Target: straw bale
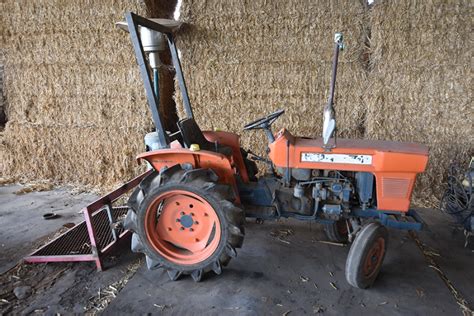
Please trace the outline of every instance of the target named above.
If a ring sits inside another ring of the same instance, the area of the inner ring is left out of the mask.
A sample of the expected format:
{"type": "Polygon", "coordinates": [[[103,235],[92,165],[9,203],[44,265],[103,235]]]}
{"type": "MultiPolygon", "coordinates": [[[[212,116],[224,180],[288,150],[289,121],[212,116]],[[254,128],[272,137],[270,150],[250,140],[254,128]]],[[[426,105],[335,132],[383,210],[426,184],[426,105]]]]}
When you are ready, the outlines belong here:
{"type": "Polygon", "coordinates": [[[174,19],[174,15],[176,6],[178,1],[176,0],[163,0],[159,1],[155,0],[144,0],[146,7],[146,15],[150,17],[157,17],[170,19],[174,19]]]}
{"type": "MultiPolygon", "coordinates": [[[[3,177],[13,177],[25,180],[50,179],[55,181],[108,188],[135,175],[138,171],[134,157],[143,150],[143,135],[153,128],[141,80],[129,36],[115,27],[113,23],[124,19],[124,13],[129,10],[142,15],[152,14],[156,17],[170,18],[176,1],[152,1],[157,7],[147,8],[144,0],[77,0],[55,0],[21,1],[8,0],[0,2],[0,42],[5,54],[5,90],[8,103],[8,122],[4,131],[0,136],[0,172],[3,177]]],[[[175,107],[170,97],[174,89],[172,78],[173,74],[165,70],[160,75],[163,84],[161,109],[175,107]]]]}
{"type": "Polygon", "coordinates": [[[56,182],[86,185],[92,187],[100,186],[105,189],[110,189],[114,182],[131,178],[144,168],[135,162],[134,156],[144,149],[142,140],[145,130],[127,127],[103,126],[78,127],[72,126],[49,126],[8,122],[4,143],[7,154],[3,161],[8,167],[8,172],[20,180],[43,179],[49,179],[56,182]]]}
{"type": "Polygon", "coordinates": [[[4,125],[6,121],[5,109],[4,90],[4,55],[3,48],[4,47],[0,46],[0,131],[3,130],[4,125]]]}
{"type": "MultiPolygon", "coordinates": [[[[308,0],[288,1],[226,1],[208,0],[203,1],[186,1],[182,3],[180,19],[190,24],[177,35],[177,43],[182,55],[182,64],[196,119],[203,129],[219,129],[241,132],[244,124],[281,108],[286,108],[286,114],[275,123],[275,130],[285,126],[294,134],[304,136],[319,136],[321,132],[323,106],[327,101],[331,69],[334,32],[340,31],[344,32],[347,49],[341,56],[336,93],[336,107],[340,136],[363,136],[365,109],[363,98],[366,76],[361,60],[363,45],[365,11],[361,1],[312,1],[308,0]]],[[[243,146],[260,153],[264,153],[266,141],[263,132],[244,132],[242,137],[243,146]]],[[[182,115],[183,111],[179,106],[178,110],[182,115]]]]}
{"type": "MultiPolygon", "coordinates": [[[[439,197],[447,166],[452,159],[465,160],[474,153],[472,89],[472,2],[463,0],[423,0],[376,1],[369,13],[364,1],[342,0],[243,1],[191,0],[182,2],[180,19],[188,23],[177,36],[177,44],[182,56],[182,64],[196,118],[203,129],[219,129],[240,132],[244,124],[280,108],[288,110],[275,124],[275,130],[286,126],[294,135],[316,137],[321,134],[323,107],[328,98],[334,32],[343,31],[347,48],[341,55],[336,92],[336,107],[340,137],[359,137],[423,142],[431,148],[428,172],[417,180],[415,198],[420,202],[434,196],[439,197]]],[[[123,19],[123,13],[128,10],[149,16],[171,18],[177,0],[103,0],[53,0],[23,1],[5,0],[0,2],[0,42],[5,58],[5,88],[8,122],[4,132],[0,133],[0,175],[31,179],[44,179],[109,187],[130,177],[138,171],[133,158],[143,147],[142,136],[153,127],[129,37],[114,29],[113,22],[123,19]]],[[[173,122],[176,117],[176,107],[173,100],[173,71],[164,66],[160,73],[162,113],[173,122]]],[[[242,145],[263,155],[266,141],[262,132],[244,132],[242,145]]],[[[180,97],[177,93],[178,113],[183,114],[180,97]]],[[[161,56],[166,65],[171,64],[169,54],[161,56]]]]}
{"type": "Polygon", "coordinates": [[[455,158],[465,164],[474,153],[474,131],[473,127],[474,111],[472,100],[472,24],[473,4],[468,1],[458,1],[428,0],[424,1],[403,0],[399,1],[377,1],[371,13],[372,49],[371,61],[373,68],[369,78],[371,84],[366,97],[368,107],[367,128],[367,136],[371,138],[421,142],[430,146],[430,158],[427,172],[419,177],[415,193],[418,200],[434,197],[440,198],[449,163],[455,158]]]}
{"type": "MultiPolygon", "coordinates": [[[[2,130],[6,120],[5,113],[5,109],[3,88],[3,84],[4,70],[3,61],[1,57],[0,58],[0,130],[2,130]]],[[[0,50],[0,55],[2,54],[0,50]]]]}

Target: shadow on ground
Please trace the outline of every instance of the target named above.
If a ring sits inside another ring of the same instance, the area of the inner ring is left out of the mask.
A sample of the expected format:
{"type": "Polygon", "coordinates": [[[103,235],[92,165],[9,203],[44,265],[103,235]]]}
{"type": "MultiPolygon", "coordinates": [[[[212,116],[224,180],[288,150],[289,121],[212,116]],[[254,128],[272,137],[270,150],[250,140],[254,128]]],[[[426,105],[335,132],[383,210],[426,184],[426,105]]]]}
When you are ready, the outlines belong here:
{"type": "MultiPolygon", "coordinates": [[[[65,313],[102,312],[107,315],[138,313],[194,315],[198,314],[215,315],[239,315],[284,314],[297,315],[319,313],[327,315],[359,315],[363,314],[406,315],[429,315],[462,314],[453,296],[432,268],[428,266],[422,253],[406,232],[390,230],[389,249],[380,275],[374,287],[368,290],[361,290],[350,287],[345,281],[344,274],[345,261],[349,248],[319,243],[325,237],[321,227],[314,224],[285,220],[258,225],[249,220],[246,227],[246,236],[243,248],[219,277],[211,273],[200,283],[194,283],[190,277],[184,277],[173,283],[162,270],[148,271],[143,265],[141,256],[130,252],[127,245],[107,259],[106,265],[110,268],[103,272],[95,272],[95,265],[87,263],[61,264],[20,265],[11,269],[11,262],[33,250],[34,239],[16,244],[17,256],[10,252],[2,253],[1,268],[10,270],[0,276],[0,313],[65,313]],[[12,292],[14,288],[22,285],[31,286],[32,294],[19,301],[12,292]],[[277,238],[279,231],[293,232],[288,236],[277,238]]],[[[424,209],[420,211],[431,230],[419,233],[421,240],[440,254],[436,261],[468,302],[474,303],[473,248],[463,248],[464,238],[462,232],[451,227],[450,220],[437,211],[424,209]]],[[[11,249],[15,234],[26,223],[9,221],[10,236],[6,240],[4,234],[0,234],[5,248],[11,249]]],[[[21,201],[25,214],[34,214],[38,211],[35,204],[28,206],[21,201]]],[[[16,203],[3,186],[0,199],[9,199],[10,206],[16,203]]],[[[92,196],[85,196],[84,202],[75,204],[74,212],[85,205],[92,196]]],[[[1,206],[0,218],[10,210],[1,206]]],[[[58,228],[48,227],[51,233],[58,228]]]]}

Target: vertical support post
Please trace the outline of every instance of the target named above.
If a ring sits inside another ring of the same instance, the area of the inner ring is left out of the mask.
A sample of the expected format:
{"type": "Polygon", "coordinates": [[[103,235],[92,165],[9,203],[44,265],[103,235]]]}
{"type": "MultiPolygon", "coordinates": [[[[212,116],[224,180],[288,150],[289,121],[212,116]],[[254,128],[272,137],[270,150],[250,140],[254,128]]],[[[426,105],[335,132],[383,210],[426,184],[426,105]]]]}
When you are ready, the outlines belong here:
{"type": "Polygon", "coordinates": [[[154,86],[154,90],[157,102],[158,107],[159,107],[160,101],[159,81],[159,69],[157,68],[153,68],[153,73],[154,77],[153,82],[154,86]]]}
{"type": "Polygon", "coordinates": [[[151,82],[149,71],[138,30],[138,26],[134,19],[138,17],[129,11],[126,15],[126,19],[129,31],[134,48],[137,61],[145,88],[147,98],[152,114],[153,121],[158,135],[158,142],[161,148],[169,148],[169,141],[160,116],[157,98],[153,89],[151,82]]]}
{"type": "Polygon", "coordinates": [[[291,177],[290,162],[290,152],[289,154],[290,148],[290,142],[291,141],[287,140],[286,145],[286,161],[285,180],[285,184],[289,186],[291,181],[291,177]]]}
{"type": "Polygon", "coordinates": [[[114,241],[118,241],[116,240],[118,239],[116,229],[113,227],[114,223],[114,219],[112,213],[112,208],[110,203],[109,203],[105,205],[105,210],[107,214],[109,222],[109,226],[111,230],[114,241]]]}
{"type": "Polygon", "coordinates": [[[90,241],[91,251],[92,249],[92,254],[95,259],[96,264],[98,272],[103,270],[101,259],[100,256],[100,251],[98,248],[95,234],[95,230],[92,223],[92,217],[88,208],[87,207],[83,209],[83,212],[88,232],[90,241]]]}
{"type": "Polygon", "coordinates": [[[176,73],[180,90],[182,95],[184,107],[186,114],[188,118],[193,118],[193,114],[185,82],[184,76],[182,70],[181,65],[176,46],[174,40],[172,33],[166,33],[166,36],[172,57],[172,60],[176,73]]]}
{"type": "Polygon", "coordinates": [[[334,96],[336,80],[337,68],[338,64],[339,50],[342,50],[344,47],[343,41],[343,37],[342,33],[336,33],[334,39],[335,44],[334,49],[334,55],[332,67],[332,73],[330,85],[330,91],[327,105],[324,107],[323,114],[323,129],[322,134],[323,142],[323,146],[322,146],[325,151],[331,151],[331,149],[336,147],[337,137],[336,115],[334,107],[334,96]],[[334,144],[329,146],[329,141],[334,135],[334,144]]]}
{"type": "Polygon", "coordinates": [[[335,44],[334,51],[334,55],[332,67],[332,73],[330,85],[330,91],[328,103],[328,107],[332,107],[334,103],[334,97],[336,80],[338,61],[340,47],[340,43],[336,42],[335,44]]]}

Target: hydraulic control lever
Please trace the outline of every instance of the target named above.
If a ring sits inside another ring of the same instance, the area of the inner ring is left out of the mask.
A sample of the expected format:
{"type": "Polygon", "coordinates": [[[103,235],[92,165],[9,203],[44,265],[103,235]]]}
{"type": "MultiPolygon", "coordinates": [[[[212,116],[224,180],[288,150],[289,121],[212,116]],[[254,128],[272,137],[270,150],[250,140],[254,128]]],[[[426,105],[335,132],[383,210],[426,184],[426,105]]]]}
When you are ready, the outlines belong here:
{"type": "Polygon", "coordinates": [[[344,50],[343,37],[342,33],[335,33],[334,40],[334,54],[332,68],[332,75],[330,85],[330,92],[328,102],[324,108],[323,115],[323,131],[322,135],[323,139],[323,148],[328,151],[331,149],[336,147],[336,116],[334,108],[334,95],[336,79],[338,61],[339,55],[339,51],[344,50]],[[334,143],[329,145],[329,140],[334,136],[334,143]]]}

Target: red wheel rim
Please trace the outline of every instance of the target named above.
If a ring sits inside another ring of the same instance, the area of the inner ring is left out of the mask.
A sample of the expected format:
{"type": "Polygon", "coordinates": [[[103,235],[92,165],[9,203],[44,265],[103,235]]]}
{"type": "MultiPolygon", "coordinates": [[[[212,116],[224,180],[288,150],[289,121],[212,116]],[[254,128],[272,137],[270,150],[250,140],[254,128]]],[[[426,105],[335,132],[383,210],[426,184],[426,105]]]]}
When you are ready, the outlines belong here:
{"type": "Polygon", "coordinates": [[[380,236],[373,244],[369,251],[364,263],[363,271],[366,278],[370,278],[374,276],[381,264],[384,255],[385,249],[385,240],[380,236]]]}
{"type": "Polygon", "coordinates": [[[173,263],[183,265],[192,265],[203,261],[211,256],[219,245],[221,238],[221,232],[220,221],[212,206],[204,199],[198,195],[188,191],[180,190],[172,190],[159,195],[155,198],[146,211],[145,218],[145,230],[146,236],[151,246],[162,256],[173,263]]]}

